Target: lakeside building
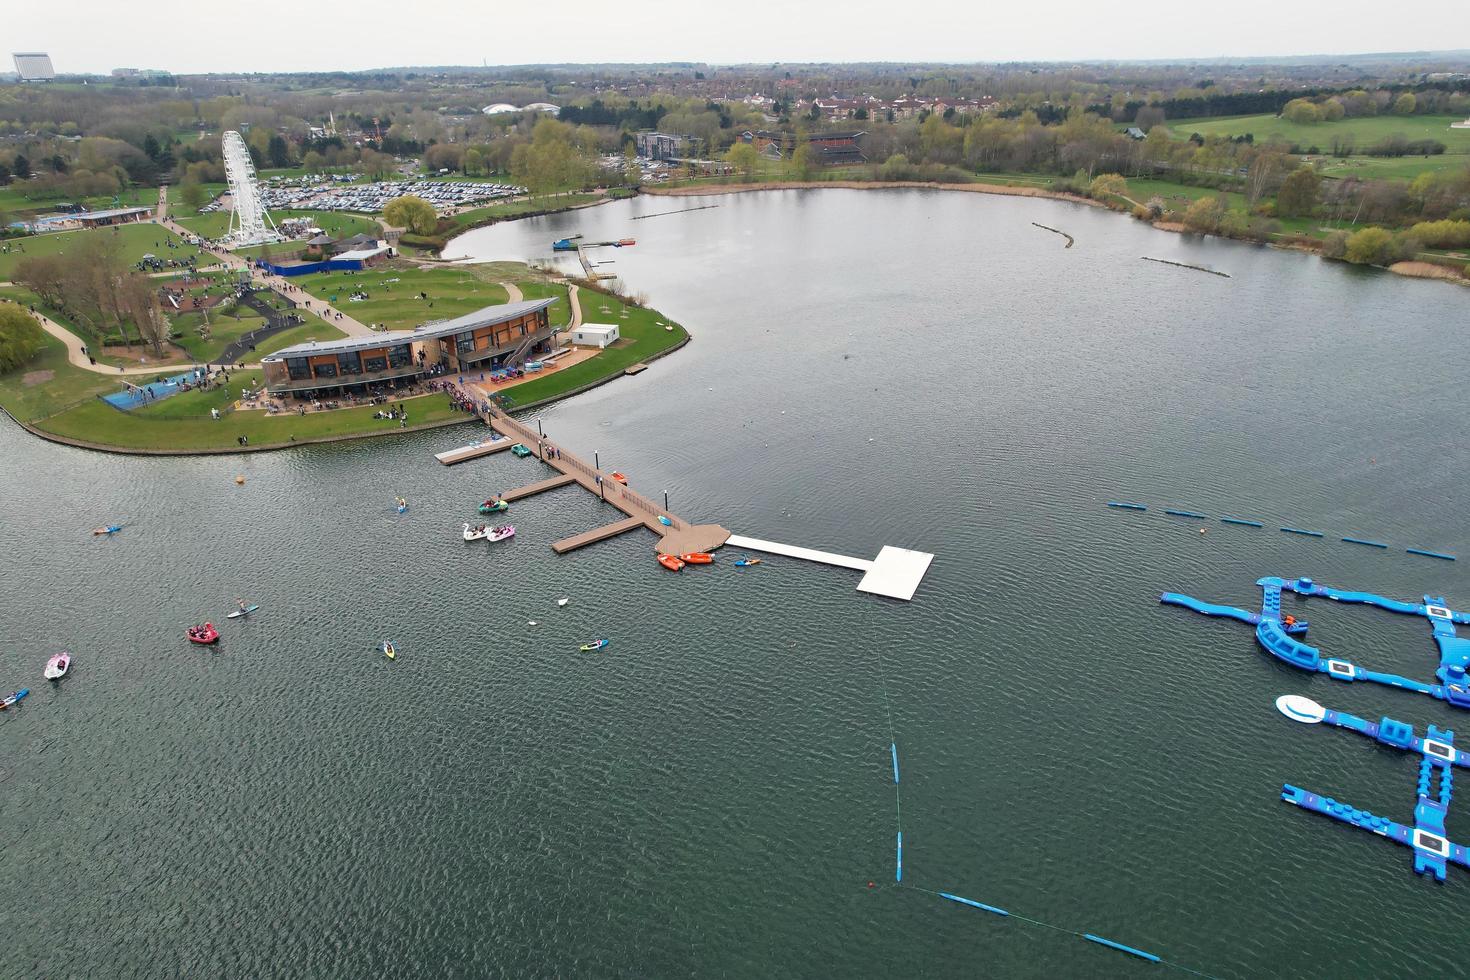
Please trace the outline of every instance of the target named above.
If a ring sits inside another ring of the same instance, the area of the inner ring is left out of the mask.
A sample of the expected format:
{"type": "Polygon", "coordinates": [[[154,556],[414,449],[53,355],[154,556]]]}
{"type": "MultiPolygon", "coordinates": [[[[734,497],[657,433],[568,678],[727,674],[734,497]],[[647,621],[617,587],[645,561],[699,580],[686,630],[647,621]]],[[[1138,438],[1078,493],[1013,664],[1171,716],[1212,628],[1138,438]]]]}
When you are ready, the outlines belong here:
{"type": "MultiPolygon", "coordinates": [[[[814,162],[819,166],[826,167],[864,163],[867,159],[857,141],[868,134],[859,131],[854,132],[815,133],[805,138],[814,152],[814,162]]],[[[773,160],[790,160],[800,142],[794,133],[758,130],[742,132],[740,140],[753,145],[761,156],[773,160]]]]}
{"type": "Polygon", "coordinates": [[[620,340],[619,328],[614,324],[584,323],[571,332],[570,339],[573,344],[585,346],[595,346],[602,350],[620,340]]]}
{"type": "Polygon", "coordinates": [[[155,212],[153,208],[145,207],[135,207],[90,211],[79,211],[38,217],[29,224],[34,233],[39,233],[79,229],[90,229],[142,221],[152,217],[155,212]]]}
{"type": "Polygon", "coordinates": [[[548,310],[555,298],[489,306],[453,319],[428,323],[410,331],[387,331],[370,336],[301,344],[283,349],[260,359],[268,393],[306,399],[350,393],[359,395],[379,386],[393,387],[432,375],[520,367],[528,359],[551,352],[557,328],[550,326],[548,310]]]}
{"type": "Polygon", "coordinates": [[[698,155],[702,141],[689,135],[665,133],[646,129],[635,134],[635,151],[638,156],[653,160],[668,160],[698,155]]]}

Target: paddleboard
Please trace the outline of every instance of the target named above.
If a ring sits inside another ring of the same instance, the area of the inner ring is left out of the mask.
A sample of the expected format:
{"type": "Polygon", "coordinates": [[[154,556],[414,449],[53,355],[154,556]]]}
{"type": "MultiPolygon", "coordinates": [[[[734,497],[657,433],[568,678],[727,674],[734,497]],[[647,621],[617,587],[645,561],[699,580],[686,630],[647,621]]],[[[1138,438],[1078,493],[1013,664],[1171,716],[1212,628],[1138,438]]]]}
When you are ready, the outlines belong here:
{"type": "Polygon", "coordinates": [[[261,608],[258,604],[253,604],[248,606],[243,610],[238,609],[227,614],[227,618],[238,618],[249,614],[261,608]]]}

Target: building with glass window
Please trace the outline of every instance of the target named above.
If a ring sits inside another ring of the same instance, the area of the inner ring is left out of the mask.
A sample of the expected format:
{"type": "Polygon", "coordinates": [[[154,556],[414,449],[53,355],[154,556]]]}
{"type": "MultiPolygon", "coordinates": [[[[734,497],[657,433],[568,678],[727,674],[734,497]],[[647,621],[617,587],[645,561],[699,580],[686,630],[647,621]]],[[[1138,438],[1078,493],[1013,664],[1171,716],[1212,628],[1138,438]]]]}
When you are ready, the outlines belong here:
{"type": "Polygon", "coordinates": [[[306,398],[330,397],[344,393],[359,394],[402,387],[426,375],[518,367],[529,359],[551,352],[556,331],[550,324],[548,310],[554,300],[550,298],[488,307],[460,317],[425,324],[412,331],[388,331],[369,336],[295,345],[261,358],[266,388],[272,394],[306,398]]]}

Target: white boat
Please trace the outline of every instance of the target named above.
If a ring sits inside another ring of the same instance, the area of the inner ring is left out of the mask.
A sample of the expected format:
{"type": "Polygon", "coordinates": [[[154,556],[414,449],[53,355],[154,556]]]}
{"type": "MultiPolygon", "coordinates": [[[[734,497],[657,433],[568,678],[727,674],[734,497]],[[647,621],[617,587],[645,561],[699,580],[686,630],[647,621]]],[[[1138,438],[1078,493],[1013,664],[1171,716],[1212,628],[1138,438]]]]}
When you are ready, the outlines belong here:
{"type": "Polygon", "coordinates": [[[487,538],[491,532],[489,526],[480,526],[476,528],[472,528],[468,523],[463,523],[463,539],[468,542],[487,538]]]}
{"type": "Polygon", "coordinates": [[[493,542],[504,540],[514,536],[516,532],[514,527],[509,525],[491,529],[488,534],[487,540],[493,542]]]}

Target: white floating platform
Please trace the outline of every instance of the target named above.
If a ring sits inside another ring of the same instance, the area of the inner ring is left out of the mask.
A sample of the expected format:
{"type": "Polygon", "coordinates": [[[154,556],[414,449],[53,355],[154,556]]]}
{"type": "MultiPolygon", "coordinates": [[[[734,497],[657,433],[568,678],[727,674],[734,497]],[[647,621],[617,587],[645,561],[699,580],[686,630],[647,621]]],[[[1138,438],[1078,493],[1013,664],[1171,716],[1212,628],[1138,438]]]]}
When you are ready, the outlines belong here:
{"type": "Polygon", "coordinates": [[[932,554],[889,546],[884,546],[857,587],[859,591],[905,600],[911,600],[934,557],[932,554]]]}
{"type": "Polygon", "coordinates": [[[930,554],[885,545],[875,560],[856,558],[732,534],[725,543],[731,547],[802,559],[861,571],[866,573],[856,588],[860,591],[905,600],[911,600],[934,557],[930,554]]]}
{"type": "Polygon", "coordinates": [[[485,439],[460,448],[435,454],[435,458],[444,465],[451,465],[497,452],[507,449],[513,444],[512,440],[506,437],[495,440],[485,439]]]}

